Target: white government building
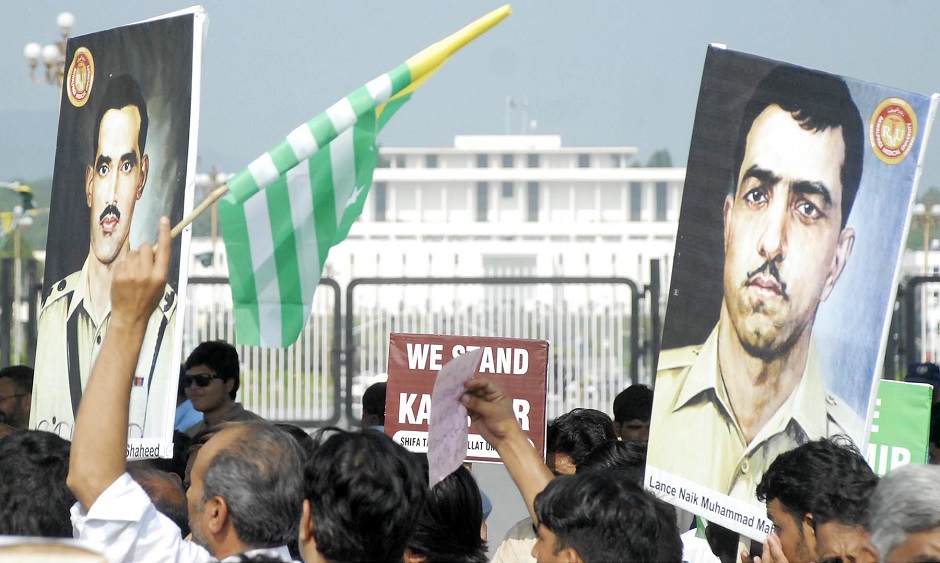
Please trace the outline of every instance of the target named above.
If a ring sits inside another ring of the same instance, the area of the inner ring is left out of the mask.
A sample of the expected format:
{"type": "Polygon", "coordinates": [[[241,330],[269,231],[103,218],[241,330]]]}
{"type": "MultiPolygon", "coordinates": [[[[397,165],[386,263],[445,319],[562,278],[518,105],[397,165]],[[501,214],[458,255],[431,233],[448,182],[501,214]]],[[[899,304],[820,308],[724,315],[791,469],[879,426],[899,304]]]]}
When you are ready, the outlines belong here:
{"type": "MultiPolygon", "coordinates": [[[[331,249],[324,274],[344,284],[353,277],[438,276],[625,276],[643,284],[649,277],[649,259],[660,259],[666,276],[670,271],[685,169],[635,167],[636,147],[564,147],[559,135],[477,135],[456,137],[453,147],[417,148],[380,148],[381,161],[363,212],[343,243],[331,249]]],[[[216,243],[217,258],[209,268],[195,259],[192,276],[224,274],[224,246],[216,243]]],[[[193,238],[192,256],[203,256],[213,245],[209,238],[193,238]]],[[[209,185],[208,175],[200,174],[196,185],[209,185]]]]}

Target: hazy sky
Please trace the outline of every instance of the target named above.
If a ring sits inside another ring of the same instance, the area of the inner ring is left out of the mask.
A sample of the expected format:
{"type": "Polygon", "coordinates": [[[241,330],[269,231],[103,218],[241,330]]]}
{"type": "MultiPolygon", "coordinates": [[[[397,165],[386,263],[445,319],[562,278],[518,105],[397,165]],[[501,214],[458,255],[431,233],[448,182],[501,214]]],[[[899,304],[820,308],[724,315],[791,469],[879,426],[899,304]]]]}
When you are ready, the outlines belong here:
{"type": "MultiPolygon", "coordinates": [[[[637,146],[644,161],[656,149],[668,148],[676,165],[685,165],[706,45],[711,42],[725,43],[730,48],[922,93],[940,91],[940,3],[932,0],[890,2],[813,0],[766,2],[730,0],[674,2],[520,0],[513,3],[514,15],[459,53],[425,85],[379,137],[385,146],[452,146],[454,134],[505,134],[507,127],[507,96],[528,104],[526,120],[537,120],[537,133],[561,134],[565,146],[637,146]]],[[[362,84],[500,4],[495,1],[458,2],[438,0],[378,1],[284,1],[206,0],[210,22],[203,61],[198,169],[205,172],[213,165],[230,172],[243,167],[295,128],[362,84]]],[[[5,4],[0,24],[0,180],[52,176],[59,94],[52,86],[30,83],[22,48],[29,41],[47,43],[57,39],[56,13],[68,9],[76,15],[75,36],[151,17],[192,5],[186,2],[138,2],[99,0],[93,3],[51,1],[5,4]]],[[[927,152],[921,189],[940,184],[940,139],[934,138],[927,152]]],[[[524,115],[516,108],[509,117],[510,132],[520,133],[524,115]]]]}

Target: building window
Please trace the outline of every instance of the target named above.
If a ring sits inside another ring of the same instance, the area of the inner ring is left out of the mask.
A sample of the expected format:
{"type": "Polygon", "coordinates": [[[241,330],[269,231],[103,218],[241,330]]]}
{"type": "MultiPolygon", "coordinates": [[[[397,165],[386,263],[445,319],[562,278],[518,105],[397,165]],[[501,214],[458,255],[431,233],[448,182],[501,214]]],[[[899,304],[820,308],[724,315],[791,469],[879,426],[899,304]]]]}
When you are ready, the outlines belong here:
{"type": "Polygon", "coordinates": [[[539,154],[528,154],[527,157],[527,168],[538,168],[540,163],[539,154]]]}
{"type": "Polygon", "coordinates": [[[617,154],[612,154],[610,157],[611,163],[611,167],[616,168],[620,168],[621,166],[621,155],[617,154]]]}
{"type": "Polygon", "coordinates": [[[514,165],[514,154],[503,154],[501,159],[503,168],[512,168],[514,165]]]}
{"type": "Polygon", "coordinates": [[[630,221],[642,221],[642,184],[639,182],[630,182],[630,191],[629,195],[630,199],[630,221]]]}
{"type": "Polygon", "coordinates": [[[666,221],[667,217],[667,205],[668,203],[667,198],[668,194],[666,182],[655,182],[656,208],[655,221],[666,221]]]}
{"type": "Polygon", "coordinates": [[[502,182],[502,198],[514,198],[514,186],[513,182],[502,182]]]}
{"type": "Polygon", "coordinates": [[[578,168],[586,168],[590,167],[590,154],[578,154],[578,168]]]}
{"type": "Polygon", "coordinates": [[[438,155],[434,154],[426,154],[425,157],[425,168],[438,168],[438,155]]]}
{"type": "Polygon", "coordinates": [[[386,221],[387,205],[387,184],[384,182],[377,182],[374,187],[374,194],[373,201],[375,202],[374,215],[374,221],[381,222],[386,221]]]}
{"type": "Polygon", "coordinates": [[[405,168],[406,166],[406,160],[404,155],[396,155],[395,158],[395,167],[398,168],[405,168]]]}
{"type": "Polygon", "coordinates": [[[527,221],[536,222],[539,220],[539,196],[540,190],[538,182],[529,182],[527,185],[527,221]]]}
{"type": "Polygon", "coordinates": [[[485,182],[478,182],[476,192],[477,192],[476,203],[477,203],[476,210],[476,220],[479,222],[485,222],[488,220],[489,202],[489,185],[485,182]]]}
{"type": "Polygon", "coordinates": [[[476,168],[487,168],[489,165],[489,159],[487,154],[476,154],[476,168]]]}

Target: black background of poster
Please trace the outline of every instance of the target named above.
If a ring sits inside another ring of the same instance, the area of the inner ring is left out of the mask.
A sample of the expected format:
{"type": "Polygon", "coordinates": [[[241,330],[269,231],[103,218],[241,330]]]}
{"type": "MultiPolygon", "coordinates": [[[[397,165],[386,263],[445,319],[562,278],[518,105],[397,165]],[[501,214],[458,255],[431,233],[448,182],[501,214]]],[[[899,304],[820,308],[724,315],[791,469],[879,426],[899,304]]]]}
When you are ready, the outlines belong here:
{"type": "MultiPolygon", "coordinates": [[[[88,254],[90,223],[90,213],[85,196],[85,169],[93,158],[93,128],[98,101],[105,91],[110,76],[129,74],[138,82],[147,103],[150,125],[145,150],[152,162],[143,198],[136,203],[134,222],[143,220],[141,206],[151,191],[161,190],[160,200],[169,202],[161,213],[169,216],[173,224],[182,219],[189,144],[192,88],[193,14],[189,14],[86,35],[69,39],[65,63],[70,64],[78,47],[88,47],[94,59],[94,81],[88,102],[82,107],[72,106],[64,86],[62,91],[55,166],[50,207],[50,218],[43,289],[43,298],[48,295],[54,283],[81,268],[88,254]],[[169,133],[166,144],[158,144],[153,136],[159,123],[168,124],[169,133]],[[162,170],[155,170],[153,163],[156,153],[164,163],[162,170]]],[[[178,237],[173,244],[168,282],[177,291],[181,245],[178,237]]],[[[155,242],[157,225],[154,220],[150,235],[146,238],[155,242]]]]}
{"type": "Polygon", "coordinates": [[[705,66],[710,72],[703,77],[698,99],[681,206],[676,248],[661,346],[664,350],[703,343],[717,323],[723,294],[722,279],[724,260],[723,235],[723,203],[734,184],[732,169],[733,153],[743,110],[756,86],[779,62],[750,55],[724,56],[725,50],[709,46],[705,66]]]}

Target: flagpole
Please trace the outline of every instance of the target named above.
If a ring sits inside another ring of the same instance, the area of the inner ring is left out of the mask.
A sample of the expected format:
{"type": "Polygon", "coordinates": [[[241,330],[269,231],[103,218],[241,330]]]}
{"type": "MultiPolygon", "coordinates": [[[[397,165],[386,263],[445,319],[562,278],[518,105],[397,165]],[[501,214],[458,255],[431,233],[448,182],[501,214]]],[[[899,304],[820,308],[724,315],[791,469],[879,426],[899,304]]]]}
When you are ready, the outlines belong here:
{"type": "Polygon", "coordinates": [[[187,216],[178,223],[171,231],[171,239],[177,236],[202,213],[227,193],[229,188],[226,184],[222,184],[211,192],[207,198],[203,201],[187,216]]]}

